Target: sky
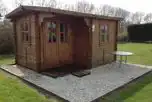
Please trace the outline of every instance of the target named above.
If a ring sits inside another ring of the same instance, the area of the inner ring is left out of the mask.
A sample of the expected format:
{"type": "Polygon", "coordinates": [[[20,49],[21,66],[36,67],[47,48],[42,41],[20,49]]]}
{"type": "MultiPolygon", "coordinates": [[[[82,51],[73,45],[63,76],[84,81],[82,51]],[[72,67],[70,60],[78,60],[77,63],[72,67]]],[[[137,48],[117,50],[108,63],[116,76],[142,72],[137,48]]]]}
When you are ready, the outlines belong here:
{"type": "MultiPolygon", "coordinates": [[[[152,12],[152,8],[151,3],[152,5],[152,0],[84,0],[94,4],[96,7],[99,7],[100,4],[106,4],[110,5],[114,7],[119,7],[134,13],[134,12],[138,11],[146,13],[148,13],[152,12]]],[[[8,9],[10,11],[14,9],[15,9],[15,8],[14,4],[15,0],[2,0],[5,5],[8,9]]],[[[79,0],[56,0],[59,2],[66,4],[73,4],[77,2],[79,0]]]]}

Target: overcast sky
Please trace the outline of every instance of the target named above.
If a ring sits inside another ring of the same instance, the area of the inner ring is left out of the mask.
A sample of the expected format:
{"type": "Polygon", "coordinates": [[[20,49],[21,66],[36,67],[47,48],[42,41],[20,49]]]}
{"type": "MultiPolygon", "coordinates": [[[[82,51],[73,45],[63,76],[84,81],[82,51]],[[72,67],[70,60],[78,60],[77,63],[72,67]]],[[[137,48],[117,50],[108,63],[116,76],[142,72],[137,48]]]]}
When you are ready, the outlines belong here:
{"type": "MultiPolygon", "coordinates": [[[[101,4],[107,4],[115,7],[119,7],[129,11],[132,12],[140,11],[143,12],[147,13],[152,12],[152,0],[85,0],[87,1],[91,3],[92,3],[97,7],[101,4]]],[[[9,10],[10,11],[14,9],[15,8],[14,3],[15,0],[3,0],[3,2],[5,5],[9,10]]],[[[69,4],[73,4],[77,1],[79,0],[58,0],[58,1],[69,4]]]]}

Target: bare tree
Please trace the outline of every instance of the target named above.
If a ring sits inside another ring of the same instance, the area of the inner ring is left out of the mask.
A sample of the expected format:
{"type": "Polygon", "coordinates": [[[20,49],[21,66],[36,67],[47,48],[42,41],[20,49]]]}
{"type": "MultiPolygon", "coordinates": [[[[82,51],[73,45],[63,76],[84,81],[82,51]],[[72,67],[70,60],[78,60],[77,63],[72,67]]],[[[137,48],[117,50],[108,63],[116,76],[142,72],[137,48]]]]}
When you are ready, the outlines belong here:
{"type": "Polygon", "coordinates": [[[37,0],[36,5],[44,7],[42,6],[45,6],[46,2],[46,0],[37,0]]]}
{"type": "Polygon", "coordinates": [[[130,12],[127,11],[123,9],[119,8],[115,8],[115,12],[114,16],[118,17],[122,17],[124,19],[121,21],[120,28],[122,32],[126,32],[127,29],[126,29],[129,24],[129,20],[130,12]]]}
{"type": "Polygon", "coordinates": [[[17,7],[21,5],[23,5],[24,1],[25,0],[15,0],[15,7],[17,7]]]}
{"type": "Polygon", "coordinates": [[[125,19],[126,20],[129,16],[130,14],[131,13],[125,10],[120,8],[116,8],[108,5],[101,5],[99,9],[98,8],[98,13],[102,14],[100,15],[110,16],[121,17],[125,19]]]}
{"type": "Polygon", "coordinates": [[[29,0],[31,1],[27,4],[33,6],[35,5],[35,0],[29,0]]]}
{"type": "Polygon", "coordinates": [[[127,21],[130,15],[130,12],[120,8],[115,8],[115,12],[114,16],[121,17],[126,21],[127,21]]]}
{"type": "Polygon", "coordinates": [[[143,12],[135,12],[137,13],[133,13],[131,17],[131,19],[132,23],[137,24],[141,24],[143,20],[144,14],[143,12]]]}
{"type": "Polygon", "coordinates": [[[93,13],[93,12],[95,8],[93,4],[86,1],[78,1],[75,6],[76,11],[80,12],[89,13],[93,13]]]}
{"type": "Polygon", "coordinates": [[[102,15],[109,16],[113,16],[114,14],[114,8],[112,6],[106,5],[101,5],[99,9],[99,13],[102,15]]]}
{"type": "Polygon", "coordinates": [[[57,4],[56,0],[47,0],[47,4],[45,4],[45,6],[50,7],[51,7],[55,8],[57,5],[57,4]]]}
{"type": "Polygon", "coordinates": [[[0,16],[3,16],[7,14],[8,10],[2,1],[3,0],[0,0],[0,16]]]}
{"type": "Polygon", "coordinates": [[[71,11],[75,11],[75,6],[72,4],[67,4],[59,5],[58,3],[57,8],[58,8],[71,11]]]}
{"type": "Polygon", "coordinates": [[[30,2],[28,4],[33,6],[38,5],[36,6],[49,7],[54,7],[55,8],[57,4],[56,0],[30,0],[30,2]]]}
{"type": "Polygon", "coordinates": [[[152,13],[150,13],[146,14],[146,16],[144,17],[144,21],[147,23],[148,23],[152,22],[152,13]]]}

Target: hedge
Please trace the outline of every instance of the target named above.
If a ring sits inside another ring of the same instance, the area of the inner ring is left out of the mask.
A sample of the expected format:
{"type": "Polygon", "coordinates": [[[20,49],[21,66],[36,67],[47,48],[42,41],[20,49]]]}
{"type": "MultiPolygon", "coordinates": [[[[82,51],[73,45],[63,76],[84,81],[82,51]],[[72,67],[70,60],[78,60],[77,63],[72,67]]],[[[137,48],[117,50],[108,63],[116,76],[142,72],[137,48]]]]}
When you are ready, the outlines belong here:
{"type": "Polygon", "coordinates": [[[5,20],[3,21],[1,21],[0,24],[0,54],[7,54],[14,53],[14,43],[13,34],[12,25],[9,21],[5,20]]]}
{"type": "Polygon", "coordinates": [[[129,41],[135,42],[139,42],[152,41],[152,23],[148,23],[150,24],[140,24],[132,25],[128,26],[128,35],[129,41]]]}

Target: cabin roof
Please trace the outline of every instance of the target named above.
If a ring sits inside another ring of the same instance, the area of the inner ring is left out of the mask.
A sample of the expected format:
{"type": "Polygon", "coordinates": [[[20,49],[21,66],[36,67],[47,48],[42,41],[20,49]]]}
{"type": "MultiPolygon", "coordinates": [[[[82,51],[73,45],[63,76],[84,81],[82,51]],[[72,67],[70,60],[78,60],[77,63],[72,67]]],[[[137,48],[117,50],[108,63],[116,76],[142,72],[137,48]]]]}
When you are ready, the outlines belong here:
{"type": "Polygon", "coordinates": [[[7,18],[11,19],[15,17],[19,16],[27,12],[44,12],[48,13],[61,14],[73,16],[78,17],[85,17],[97,19],[102,19],[117,20],[121,20],[124,18],[118,17],[112,17],[100,15],[92,14],[88,13],[84,13],[72,11],[57,9],[49,7],[32,6],[24,6],[26,5],[22,6],[24,5],[20,6],[5,16],[7,18]]]}

